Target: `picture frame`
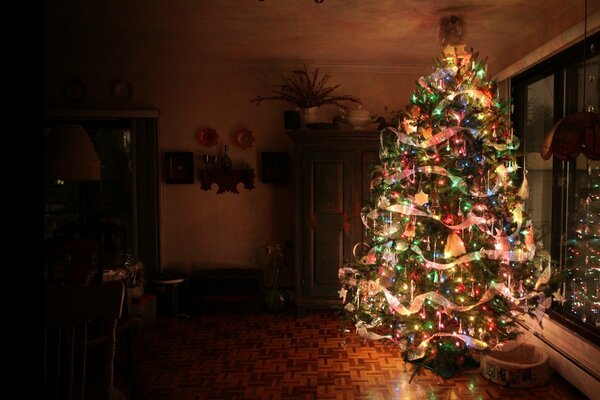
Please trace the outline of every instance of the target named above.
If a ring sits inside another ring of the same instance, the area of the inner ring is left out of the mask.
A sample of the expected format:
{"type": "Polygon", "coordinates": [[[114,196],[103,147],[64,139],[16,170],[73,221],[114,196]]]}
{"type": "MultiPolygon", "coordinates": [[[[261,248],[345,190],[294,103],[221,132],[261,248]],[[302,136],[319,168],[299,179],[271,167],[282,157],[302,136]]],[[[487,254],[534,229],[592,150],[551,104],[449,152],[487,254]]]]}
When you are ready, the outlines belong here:
{"type": "Polygon", "coordinates": [[[264,183],[275,183],[284,184],[289,182],[290,168],[289,156],[287,152],[261,152],[261,159],[260,180],[264,183]]]}
{"type": "Polygon", "coordinates": [[[194,183],[193,152],[167,152],[165,155],[166,174],[165,175],[167,184],[189,184],[194,183]]]}

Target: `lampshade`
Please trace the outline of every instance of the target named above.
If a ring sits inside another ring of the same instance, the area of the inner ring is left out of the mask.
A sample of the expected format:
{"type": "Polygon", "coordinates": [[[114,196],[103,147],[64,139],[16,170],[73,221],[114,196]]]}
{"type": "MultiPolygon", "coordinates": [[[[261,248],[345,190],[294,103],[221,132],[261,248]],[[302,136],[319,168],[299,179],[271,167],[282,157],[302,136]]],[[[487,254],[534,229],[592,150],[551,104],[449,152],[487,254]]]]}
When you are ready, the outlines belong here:
{"type": "Polygon", "coordinates": [[[559,160],[568,161],[575,160],[581,151],[591,160],[600,160],[600,114],[593,112],[576,112],[567,115],[556,123],[546,134],[540,148],[540,152],[543,159],[547,160],[554,154],[559,160]]]}
{"type": "Polygon", "coordinates": [[[55,180],[59,179],[65,181],[83,181],[100,180],[100,160],[89,136],[85,129],[79,125],[67,124],[63,124],[55,126],[46,138],[44,145],[44,171],[45,175],[48,179],[55,180]]]}
{"type": "MultiPolygon", "coordinates": [[[[586,157],[592,160],[600,160],[600,114],[589,110],[588,111],[576,112],[571,113],[565,116],[554,124],[550,130],[546,133],[543,141],[540,147],[540,154],[545,161],[554,155],[560,160],[565,161],[571,161],[575,160],[582,150],[586,157]]],[[[586,73],[587,29],[587,10],[588,4],[585,0],[584,17],[583,64],[583,77],[582,104],[585,104],[586,86],[587,77],[586,73]]]]}

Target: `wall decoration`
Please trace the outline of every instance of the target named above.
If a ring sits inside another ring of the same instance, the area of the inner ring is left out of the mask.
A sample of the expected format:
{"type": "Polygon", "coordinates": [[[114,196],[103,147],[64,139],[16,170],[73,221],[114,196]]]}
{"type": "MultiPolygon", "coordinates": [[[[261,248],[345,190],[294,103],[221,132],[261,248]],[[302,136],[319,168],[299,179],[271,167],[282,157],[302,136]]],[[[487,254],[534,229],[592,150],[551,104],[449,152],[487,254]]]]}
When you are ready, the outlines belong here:
{"type": "Polygon", "coordinates": [[[133,95],[133,90],[134,92],[133,85],[129,81],[121,79],[113,83],[113,96],[119,100],[126,101],[130,99],[133,95]]]}
{"type": "Polygon", "coordinates": [[[260,178],[262,183],[287,183],[289,179],[289,174],[290,170],[288,153],[284,152],[261,152],[261,165],[260,178]]]}
{"type": "Polygon", "coordinates": [[[252,146],[252,144],[255,139],[252,134],[252,131],[248,130],[249,129],[242,128],[233,134],[235,144],[239,147],[243,149],[247,148],[252,146]]]}
{"type": "Polygon", "coordinates": [[[185,184],[194,183],[193,152],[169,152],[165,153],[166,177],[166,183],[171,184],[185,184]]]}
{"type": "Polygon", "coordinates": [[[206,147],[211,147],[217,144],[219,136],[215,129],[209,128],[201,128],[196,135],[196,139],[197,139],[199,143],[206,147]]]}

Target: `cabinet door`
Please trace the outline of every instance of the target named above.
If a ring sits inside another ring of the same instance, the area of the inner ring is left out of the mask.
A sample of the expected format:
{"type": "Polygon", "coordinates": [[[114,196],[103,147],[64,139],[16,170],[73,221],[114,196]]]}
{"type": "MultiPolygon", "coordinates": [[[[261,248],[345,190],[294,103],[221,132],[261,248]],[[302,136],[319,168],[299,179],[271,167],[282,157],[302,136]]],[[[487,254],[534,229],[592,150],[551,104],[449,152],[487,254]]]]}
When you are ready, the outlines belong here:
{"type": "Polygon", "coordinates": [[[370,241],[371,237],[367,235],[366,228],[362,222],[360,215],[360,210],[368,204],[371,193],[370,190],[371,176],[375,165],[379,164],[379,152],[376,150],[364,150],[361,155],[361,169],[359,173],[360,191],[359,208],[355,218],[357,224],[359,228],[357,228],[360,242],[366,243],[370,241]]]}
{"type": "Polygon", "coordinates": [[[350,255],[353,244],[352,219],[354,163],[352,151],[315,151],[309,150],[304,152],[302,180],[302,258],[301,262],[302,284],[302,295],[310,298],[334,299],[339,288],[338,269],[350,255]]]}

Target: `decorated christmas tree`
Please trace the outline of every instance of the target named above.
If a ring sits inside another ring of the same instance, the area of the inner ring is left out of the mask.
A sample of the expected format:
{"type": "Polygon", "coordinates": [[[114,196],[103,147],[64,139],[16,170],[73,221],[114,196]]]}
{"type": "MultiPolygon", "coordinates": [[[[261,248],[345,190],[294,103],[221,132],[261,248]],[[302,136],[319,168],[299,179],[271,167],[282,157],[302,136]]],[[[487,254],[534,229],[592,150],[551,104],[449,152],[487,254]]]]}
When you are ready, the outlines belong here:
{"type": "Polygon", "coordinates": [[[372,176],[369,204],[362,209],[362,218],[371,242],[355,246],[355,260],[339,269],[342,287],[339,292],[347,319],[364,339],[389,340],[401,349],[405,359],[427,366],[446,378],[463,368],[474,352],[512,347],[519,334],[517,318],[526,313],[533,314],[544,295],[551,275],[550,260],[535,242],[532,224],[523,204],[528,192],[527,182],[519,169],[515,155],[519,142],[511,128],[506,105],[500,98],[496,84],[487,77],[486,63],[463,44],[464,24],[460,18],[450,17],[442,21],[440,35],[443,51],[431,75],[419,78],[406,113],[401,116],[397,125],[381,131],[380,161],[372,176]]]}

